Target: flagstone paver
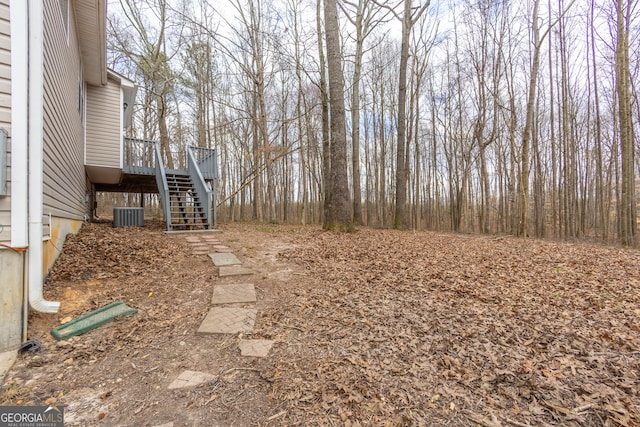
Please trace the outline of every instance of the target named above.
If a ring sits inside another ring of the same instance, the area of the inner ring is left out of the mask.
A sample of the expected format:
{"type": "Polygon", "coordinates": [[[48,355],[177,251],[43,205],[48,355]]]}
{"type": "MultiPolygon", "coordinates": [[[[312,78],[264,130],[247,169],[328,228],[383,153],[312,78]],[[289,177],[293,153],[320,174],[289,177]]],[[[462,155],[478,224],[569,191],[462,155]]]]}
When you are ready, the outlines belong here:
{"type": "Polygon", "coordinates": [[[232,253],[210,253],[209,256],[212,260],[215,266],[219,267],[224,266],[240,265],[243,263],[232,253]]]}
{"type": "Polygon", "coordinates": [[[218,273],[219,277],[229,277],[233,276],[252,275],[253,271],[247,268],[239,266],[222,266],[218,268],[218,273]]]}
{"type": "Polygon", "coordinates": [[[230,307],[212,307],[209,311],[198,330],[197,334],[233,334],[241,332],[249,332],[253,330],[257,313],[257,309],[250,309],[230,307]]]}
{"type": "Polygon", "coordinates": [[[216,377],[215,376],[207,373],[187,370],[181,373],[168,387],[168,389],[173,389],[189,387],[195,386],[212,380],[216,377]]]}
{"type": "Polygon", "coordinates": [[[220,242],[220,241],[217,237],[213,236],[202,236],[202,240],[203,239],[211,243],[212,242],[220,242]]]}
{"type": "Polygon", "coordinates": [[[241,351],[241,356],[252,357],[256,357],[263,358],[267,356],[273,345],[275,341],[271,340],[241,340],[239,343],[239,347],[241,351]]]}
{"type": "Polygon", "coordinates": [[[245,303],[256,302],[256,294],[254,285],[249,283],[243,283],[239,284],[215,285],[213,291],[212,304],[218,304],[245,303]]]}

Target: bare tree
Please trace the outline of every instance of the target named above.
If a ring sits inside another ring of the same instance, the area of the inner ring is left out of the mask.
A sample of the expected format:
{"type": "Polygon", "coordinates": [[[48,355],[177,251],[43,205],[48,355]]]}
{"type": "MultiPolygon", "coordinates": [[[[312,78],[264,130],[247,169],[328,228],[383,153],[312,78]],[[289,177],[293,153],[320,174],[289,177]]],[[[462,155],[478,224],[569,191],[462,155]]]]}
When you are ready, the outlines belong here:
{"type": "Polygon", "coordinates": [[[398,95],[398,113],[397,136],[396,165],[396,186],[394,228],[400,229],[405,227],[406,206],[406,197],[407,193],[406,188],[407,178],[405,152],[407,143],[406,138],[406,133],[407,119],[406,115],[407,91],[407,67],[409,56],[409,41],[413,25],[419,20],[422,15],[430,5],[430,0],[414,8],[412,0],[404,0],[402,16],[400,15],[391,7],[384,5],[402,24],[402,33],[399,72],[398,95]]]}
{"type": "Polygon", "coordinates": [[[328,212],[328,216],[325,220],[324,229],[339,231],[353,231],[353,225],[350,208],[346,161],[346,135],[344,89],[344,81],[342,67],[342,53],[340,42],[338,18],[336,0],[324,0],[325,33],[329,82],[330,125],[331,129],[331,169],[330,178],[331,194],[328,212]]]}
{"type": "Polygon", "coordinates": [[[175,77],[170,65],[170,61],[177,51],[167,55],[166,46],[166,28],[169,21],[168,12],[168,5],[166,0],[159,0],[152,5],[146,4],[142,5],[133,0],[120,0],[119,4],[123,11],[128,26],[113,18],[109,20],[110,35],[116,42],[121,52],[127,56],[136,66],[143,78],[149,99],[154,101],[156,112],[156,122],[159,133],[160,145],[166,167],[174,168],[168,125],[169,103],[169,96],[173,91],[175,77]],[[154,28],[142,9],[143,5],[157,24],[159,28],[154,28]],[[133,46],[129,44],[132,40],[138,41],[133,46]],[[127,37],[128,33],[133,32],[132,37],[127,37]]]}
{"type": "Polygon", "coordinates": [[[636,247],[637,224],[635,191],[633,123],[631,105],[631,85],[629,61],[629,38],[631,18],[635,5],[635,0],[616,0],[616,21],[617,25],[615,59],[616,92],[618,100],[618,112],[619,133],[621,152],[621,168],[622,180],[620,211],[620,238],[622,245],[636,247]]]}
{"type": "Polygon", "coordinates": [[[353,194],[353,220],[356,225],[362,224],[362,205],[360,159],[360,89],[361,83],[362,65],[364,53],[364,47],[366,39],[381,21],[376,19],[376,14],[377,10],[373,8],[374,3],[370,0],[359,0],[355,3],[344,0],[340,4],[344,12],[347,18],[355,28],[355,44],[354,63],[353,74],[351,83],[352,87],[351,98],[351,122],[352,130],[351,134],[352,150],[353,194]],[[355,17],[351,17],[350,12],[346,6],[355,9],[355,17]]]}

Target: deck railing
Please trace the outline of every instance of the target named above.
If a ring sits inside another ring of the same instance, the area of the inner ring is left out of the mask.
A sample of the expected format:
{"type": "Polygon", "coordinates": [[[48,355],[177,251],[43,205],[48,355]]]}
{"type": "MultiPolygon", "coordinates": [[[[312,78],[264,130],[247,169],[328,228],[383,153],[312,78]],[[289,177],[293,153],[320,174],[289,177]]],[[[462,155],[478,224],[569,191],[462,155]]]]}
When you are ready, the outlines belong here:
{"type": "MultiPolygon", "coordinates": [[[[155,147],[159,144],[155,141],[125,137],[123,147],[123,173],[136,174],[151,175],[155,174],[155,147]]],[[[212,149],[192,146],[189,146],[184,149],[170,152],[171,159],[172,170],[186,170],[188,163],[188,152],[192,153],[204,179],[209,180],[215,179],[217,174],[216,155],[216,150],[212,149]]]]}
{"type": "Polygon", "coordinates": [[[131,174],[154,175],[155,173],[155,150],[156,142],[147,140],[131,138],[124,138],[123,151],[123,172],[131,174]]]}

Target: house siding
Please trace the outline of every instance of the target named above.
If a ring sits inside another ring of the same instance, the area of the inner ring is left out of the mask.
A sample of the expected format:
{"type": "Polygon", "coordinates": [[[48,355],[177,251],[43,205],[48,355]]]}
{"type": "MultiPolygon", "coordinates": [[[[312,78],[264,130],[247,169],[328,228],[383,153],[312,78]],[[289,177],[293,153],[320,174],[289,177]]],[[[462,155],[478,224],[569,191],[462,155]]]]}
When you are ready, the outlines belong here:
{"type": "Polygon", "coordinates": [[[119,83],[110,78],[106,86],[100,87],[88,86],[87,91],[86,124],[86,165],[116,168],[121,168],[121,126],[120,121],[121,89],[119,83]]]}
{"type": "MultiPolygon", "coordinates": [[[[79,101],[81,74],[81,61],[74,16],[70,16],[68,38],[57,1],[44,1],[44,163],[43,167],[44,179],[44,215],[50,214],[55,217],[82,220],[87,209],[85,200],[86,186],[84,167],[84,133],[80,108],[83,104],[79,101]]],[[[73,15],[73,7],[69,12],[73,15]]]]}
{"type": "MultiPolygon", "coordinates": [[[[16,349],[22,340],[22,286],[23,274],[22,267],[24,259],[24,254],[1,248],[0,250],[0,352],[16,349]]],[[[11,48],[9,0],[0,0],[0,127],[5,128],[10,134],[11,114],[11,48]]],[[[9,195],[0,196],[0,242],[9,245],[10,239],[11,199],[9,195]]],[[[6,172],[7,182],[7,193],[10,194],[10,146],[8,142],[6,149],[7,168],[6,172]]]]}
{"type": "MultiPolygon", "coordinates": [[[[9,0],[0,0],[0,126],[10,132],[11,116],[11,57],[10,19],[9,0]]],[[[10,242],[11,236],[10,218],[11,200],[9,195],[0,196],[0,242],[7,244],[10,242]]],[[[10,139],[6,147],[6,162],[7,194],[10,194],[10,180],[11,176],[10,161],[10,139]]]]}

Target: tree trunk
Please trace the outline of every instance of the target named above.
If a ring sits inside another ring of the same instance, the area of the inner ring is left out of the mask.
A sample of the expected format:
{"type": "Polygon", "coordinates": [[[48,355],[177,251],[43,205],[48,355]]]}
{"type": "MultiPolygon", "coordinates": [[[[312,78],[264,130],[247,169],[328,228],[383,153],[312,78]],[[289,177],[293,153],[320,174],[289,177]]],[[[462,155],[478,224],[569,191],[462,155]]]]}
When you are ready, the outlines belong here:
{"type": "Polygon", "coordinates": [[[619,133],[621,152],[621,181],[620,230],[620,240],[624,246],[636,247],[637,222],[635,203],[634,148],[633,125],[631,103],[629,56],[629,48],[630,16],[632,8],[632,0],[616,0],[617,30],[615,63],[616,91],[618,99],[618,111],[619,133]]]}
{"type": "Polygon", "coordinates": [[[411,0],[404,0],[404,10],[402,22],[402,34],[399,73],[398,100],[397,141],[396,162],[396,184],[395,205],[394,228],[401,229],[405,227],[406,182],[406,171],[405,158],[406,136],[406,117],[407,67],[409,52],[409,39],[411,28],[411,8],[412,4],[411,0]]]}
{"type": "Polygon", "coordinates": [[[324,0],[325,35],[327,50],[327,60],[329,79],[329,95],[331,139],[331,172],[330,176],[331,190],[330,204],[324,228],[335,231],[353,231],[353,226],[350,209],[349,193],[347,173],[345,107],[344,100],[344,81],[342,69],[342,58],[336,0],[324,0]]]}
{"type": "Polygon", "coordinates": [[[320,70],[320,90],[322,114],[322,177],[324,198],[323,199],[323,224],[327,224],[331,202],[331,141],[329,121],[329,106],[326,76],[326,65],[322,34],[321,15],[321,8],[322,0],[317,0],[317,18],[316,22],[318,37],[318,47],[320,70]]]}

